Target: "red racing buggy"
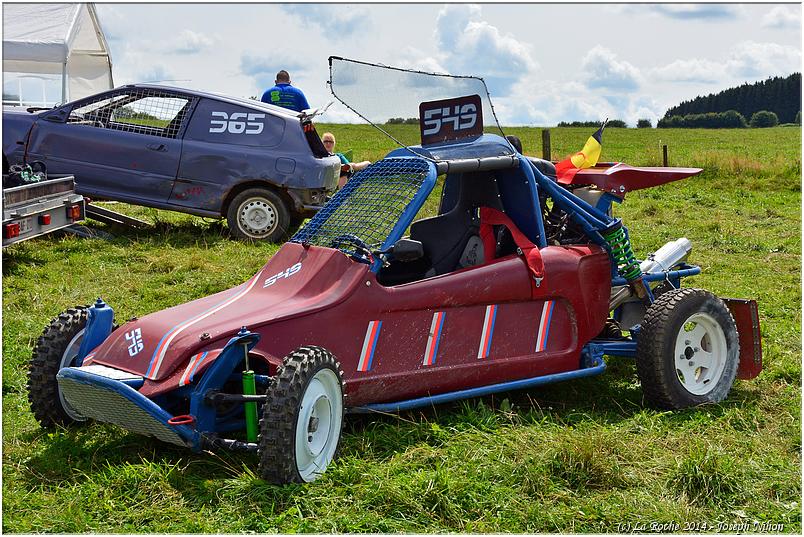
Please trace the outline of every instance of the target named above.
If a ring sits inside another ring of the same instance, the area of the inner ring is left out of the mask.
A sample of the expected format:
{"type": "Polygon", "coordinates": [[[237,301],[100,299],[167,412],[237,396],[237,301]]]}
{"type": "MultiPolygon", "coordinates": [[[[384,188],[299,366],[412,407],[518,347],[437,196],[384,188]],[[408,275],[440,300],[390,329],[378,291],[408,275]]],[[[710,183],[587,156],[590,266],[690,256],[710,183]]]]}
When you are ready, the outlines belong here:
{"type": "Polygon", "coordinates": [[[248,281],[234,288],[114,326],[113,310],[102,302],[65,311],[46,328],[33,353],[28,384],[32,411],[43,426],[95,419],[196,450],[224,448],[259,452],[260,475],[274,483],[312,481],[325,470],[337,451],[345,411],[395,411],[603,373],[605,355],[634,356],[647,403],[672,410],[725,399],[735,379],[756,377],[762,366],[756,302],[718,298],[707,291],[681,287],[681,278],[699,273],[701,268],[686,263],[691,244],[685,239],[671,242],[642,261],[635,259],[623,221],[612,216],[611,206],[630,192],[697,174],[699,169],[639,168],[610,163],[579,171],[571,185],[557,183],[553,163],[523,156],[502,136],[476,130],[486,108],[482,79],[466,79],[443,98],[422,102],[419,110],[424,144],[401,147],[356,175],[248,281]],[[440,178],[444,177],[437,216],[415,218],[440,178]],[[467,92],[466,82],[481,89],[467,92]]]}

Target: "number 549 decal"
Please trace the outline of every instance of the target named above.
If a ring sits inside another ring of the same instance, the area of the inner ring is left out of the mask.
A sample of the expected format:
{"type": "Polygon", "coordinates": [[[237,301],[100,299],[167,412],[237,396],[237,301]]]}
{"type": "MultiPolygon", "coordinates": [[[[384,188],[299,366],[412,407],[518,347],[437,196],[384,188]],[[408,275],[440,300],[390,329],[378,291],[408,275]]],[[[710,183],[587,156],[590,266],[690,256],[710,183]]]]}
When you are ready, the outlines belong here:
{"type": "Polygon", "coordinates": [[[299,271],[302,267],[302,263],[298,262],[292,266],[266,279],[264,283],[263,287],[266,288],[272,285],[282,278],[287,278],[293,275],[299,271]]]}
{"type": "Polygon", "coordinates": [[[239,134],[256,135],[262,133],[264,126],[263,121],[255,121],[265,118],[265,114],[259,113],[246,113],[242,112],[232,113],[230,117],[226,112],[218,112],[212,111],[209,132],[212,133],[222,133],[227,131],[233,134],[239,134]]]}
{"type": "Polygon", "coordinates": [[[471,136],[480,136],[483,131],[482,102],[479,95],[475,94],[456,98],[419,103],[421,140],[423,145],[459,139],[471,136]]]}

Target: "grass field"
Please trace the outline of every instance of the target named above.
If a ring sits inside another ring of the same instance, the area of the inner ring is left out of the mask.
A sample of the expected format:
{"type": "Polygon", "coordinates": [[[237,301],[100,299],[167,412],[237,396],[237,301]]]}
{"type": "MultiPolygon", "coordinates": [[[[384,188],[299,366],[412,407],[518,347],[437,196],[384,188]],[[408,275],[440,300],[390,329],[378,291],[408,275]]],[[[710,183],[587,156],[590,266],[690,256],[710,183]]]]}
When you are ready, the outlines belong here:
{"type": "MultiPolygon", "coordinates": [[[[643,166],[661,163],[661,144],[669,145],[670,165],[705,167],[701,176],[632,194],[615,212],[627,224],[638,256],[643,256],[670,240],[686,235],[694,244],[691,261],[702,266],[702,275],[685,280],[686,285],[707,288],[722,296],[757,298],[760,307],[765,369],[758,379],[737,383],[725,403],[681,412],[658,412],[644,407],[633,361],[611,357],[606,375],[390,416],[347,419],[340,457],[320,481],[304,486],[272,487],[256,477],[256,456],[196,454],[97,423],[72,430],[43,431],[28,410],[25,385],[26,365],[41,328],[62,309],[103,296],[121,320],[155,311],[234,286],[255,273],[278,247],[229,241],[224,224],[180,214],[121,205],[113,208],[154,221],[154,229],[139,232],[101,227],[117,235],[112,241],[50,237],[19,244],[3,252],[3,532],[154,532],[622,532],[657,529],[711,533],[721,524],[748,524],[745,530],[801,534],[801,130],[781,128],[726,130],[609,129],[604,134],[602,158],[643,166]]],[[[392,145],[368,126],[322,125],[336,135],[339,150],[353,149],[356,160],[380,158],[392,145]]],[[[581,148],[590,130],[569,128],[552,130],[554,159],[581,148]]],[[[529,154],[541,155],[539,129],[513,128],[529,154]]],[[[417,127],[399,126],[396,134],[409,143],[416,143],[417,127]]]]}

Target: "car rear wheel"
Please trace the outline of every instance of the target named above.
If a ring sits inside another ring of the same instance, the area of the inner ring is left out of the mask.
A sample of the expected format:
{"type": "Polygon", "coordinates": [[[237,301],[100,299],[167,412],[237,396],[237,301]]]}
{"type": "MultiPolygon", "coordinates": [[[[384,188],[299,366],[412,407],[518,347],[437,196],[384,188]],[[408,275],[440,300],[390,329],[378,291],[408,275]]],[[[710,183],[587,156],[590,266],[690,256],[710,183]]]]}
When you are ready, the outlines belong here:
{"type": "Polygon", "coordinates": [[[716,403],[725,399],[734,382],[739,364],[739,341],[736,325],[725,303],[713,294],[705,290],[684,288],[669,290],[659,296],[647,311],[639,333],[636,356],[637,370],[646,400],[653,406],[664,409],[679,409],[707,403],[716,403]]]}
{"type": "Polygon", "coordinates": [[[241,239],[260,240],[271,242],[278,242],[286,240],[291,226],[291,213],[285,201],[277,194],[270,190],[262,188],[250,188],[236,195],[230,204],[227,213],[227,220],[231,233],[236,237],[241,239]]]}

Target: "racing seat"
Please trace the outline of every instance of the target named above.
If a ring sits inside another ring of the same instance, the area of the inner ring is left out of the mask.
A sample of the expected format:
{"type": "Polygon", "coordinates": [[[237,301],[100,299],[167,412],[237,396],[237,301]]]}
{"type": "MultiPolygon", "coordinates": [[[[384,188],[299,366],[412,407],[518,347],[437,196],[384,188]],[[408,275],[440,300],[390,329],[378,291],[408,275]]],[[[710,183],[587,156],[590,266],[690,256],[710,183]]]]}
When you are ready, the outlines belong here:
{"type": "MultiPolygon", "coordinates": [[[[482,264],[487,260],[479,234],[480,228],[479,208],[483,206],[503,210],[495,176],[487,172],[464,173],[459,182],[459,192],[455,206],[444,214],[420,220],[411,225],[411,239],[421,241],[429,267],[423,276],[428,277],[448,273],[460,268],[482,264]]],[[[490,258],[495,256],[493,251],[490,258]]]]}

